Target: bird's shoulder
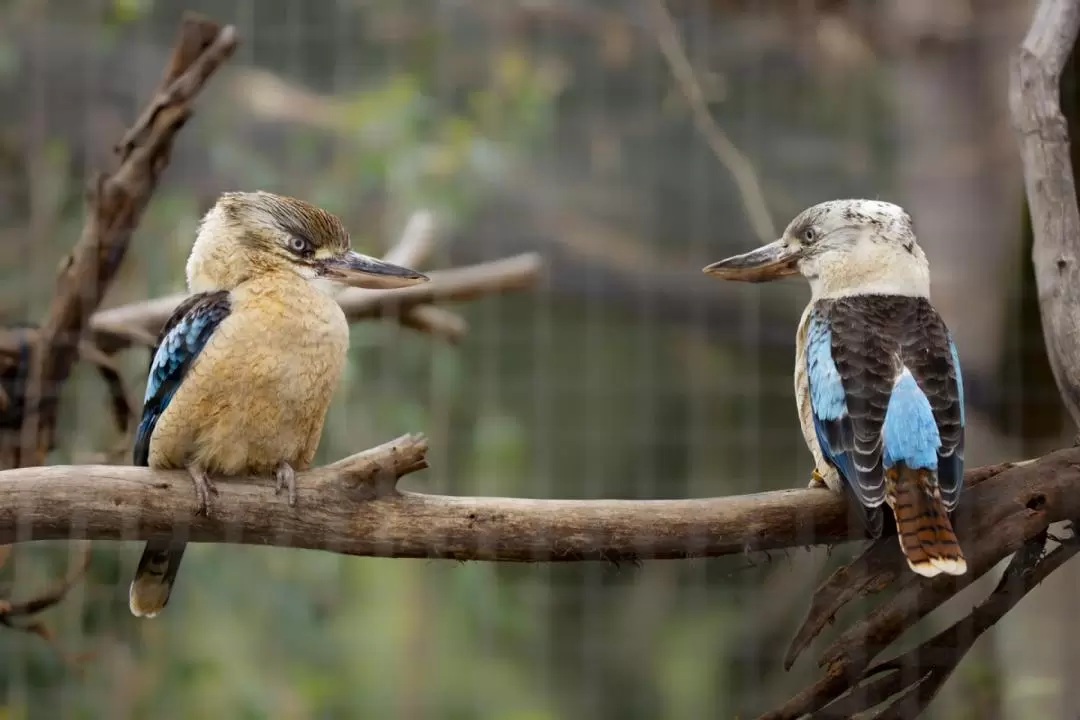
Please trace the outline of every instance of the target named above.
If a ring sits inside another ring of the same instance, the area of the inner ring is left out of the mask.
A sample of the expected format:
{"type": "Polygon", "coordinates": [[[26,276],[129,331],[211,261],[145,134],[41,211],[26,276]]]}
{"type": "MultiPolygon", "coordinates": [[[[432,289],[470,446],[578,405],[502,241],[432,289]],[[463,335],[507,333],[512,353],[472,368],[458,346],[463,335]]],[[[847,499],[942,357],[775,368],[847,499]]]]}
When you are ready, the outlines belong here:
{"type": "Polygon", "coordinates": [[[949,331],[943,319],[927,298],[897,295],[858,295],[816,301],[813,320],[827,328],[832,347],[834,359],[837,363],[853,363],[866,370],[892,377],[898,375],[905,367],[914,374],[947,372],[953,369],[955,351],[949,331]]]}
{"type": "Polygon", "coordinates": [[[149,460],[149,443],[157,422],[198,356],[222,321],[230,314],[231,298],[227,291],[211,291],[193,294],[178,305],[161,329],[151,358],[141,420],[136,432],[133,458],[136,465],[147,465],[149,460]]]}
{"type": "Polygon", "coordinates": [[[219,320],[230,311],[232,299],[228,290],[215,290],[195,293],[184,299],[174,310],[162,327],[158,336],[158,347],[169,337],[174,335],[178,329],[187,329],[194,325],[211,321],[215,318],[219,320]]]}
{"type": "Polygon", "coordinates": [[[962,445],[964,417],[962,376],[955,345],[943,319],[926,297],[867,295],[823,301],[815,310],[817,322],[828,329],[830,356],[845,388],[849,409],[853,404],[878,409],[875,415],[880,415],[898,379],[909,372],[929,402],[945,447],[962,445]]]}
{"type": "Polygon", "coordinates": [[[171,378],[186,371],[214,331],[231,311],[232,301],[228,291],[220,290],[193,294],[180,303],[166,322],[159,334],[152,358],[146,396],[148,401],[171,378]]]}

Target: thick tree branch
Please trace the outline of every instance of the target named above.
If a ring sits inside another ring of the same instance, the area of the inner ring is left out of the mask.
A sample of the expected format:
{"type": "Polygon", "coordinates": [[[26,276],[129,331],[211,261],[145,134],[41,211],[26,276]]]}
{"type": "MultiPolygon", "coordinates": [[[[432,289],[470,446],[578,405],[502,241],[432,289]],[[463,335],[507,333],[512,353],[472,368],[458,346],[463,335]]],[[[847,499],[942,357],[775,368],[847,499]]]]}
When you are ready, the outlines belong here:
{"type": "MultiPolygon", "coordinates": [[[[907,572],[906,563],[901,556],[899,546],[891,537],[869,545],[857,559],[835,571],[816,592],[806,618],[792,641],[784,661],[785,669],[790,669],[800,654],[821,631],[835,621],[837,613],[849,602],[881,591],[907,572]]],[[[1019,463],[1004,463],[971,470],[965,477],[965,494],[978,484],[1005,471],[1011,467],[1023,466],[1027,461],[1019,463]]]]}
{"type": "MultiPolygon", "coordinates": [[[[819,590],[809,615],[786,658],[788,666],[844,604],[857,597],[892,590],[893,594],[867,616],[858,620],[823,652],[819,664],[826,669],[823,677],[765,718],[795,718],[826,708],[846,691],[876,673],[867,670],[876,657],[916,623],[1015,552],[1040,538],[1052,523],[1068,520],[1080,510],[1080,500],[1068,487],[1080,479],[1080,449],[1073,448],[1048,455],[1038,460],[1016,464],[969,487],[975,471],[966,478],[963,512],[955,520],[957,534],[968,560],[968,572],[962,576],[940,576],[927,580],[907,570],[900,554],[891,551],[888,546],[897,544],[895,537],[884,537],[875,542],[859,559],[838,571],[819,590]],[[844,588],[845,579],[851,582],[850,588],[844,588]]],[[[897,681],[881,682],[875,693],[897,681]]],[[[910,683],[920,680],[905,674],[910,683]]],[[[847,707],[852,701],[849,697],[843,701],[847,707]]],[[[968,648],[959,649],[960,657],[968,648]]],[[[876,696],[867,692],[867,700],[876,696]]]]}
{"type": "MultiPolygon", "coordinates": [[[[426,466],[426,439],[410,434],[369,451],[300,475],[298,507],[292,508],[274,496],[268,479],[222,481],[210,518],[193,518],[195,500],[187,474],[122,466],[59,466],[0,471],[0,543],[14,541],[16,527],[31,539],[145,539],[181,526],[195,542],[236,542],[327,549],[352,555],[522,562],[543,561],[670,559],[722,555],[844,541],[864,537],[860,523],[850,524],[844,498],[827,490],[798,489],[724,498],[665,500],[553,500],[440,496],[395,490],[397,478],[426,466]]],[[[975,486],[965,499],[980,523],[958,523],[958,532],[976,565],[1006,543],[1023,543],[1017,523],[1036,529],[1075,510],[1080,516],[1080,495],[1071,491],[1080,478],[1080,448],[1056,453],[1024,466],[1009,468],[975,486]],[[1045,499],[1039,510],[1026,508],[1034,496],[1045,499]],[[985,533],[989,523],[997,523],[995,533],[985,533]]]]}
{"type": "Polygon", "coordinates": [[[153,99],[116,148],[118,167],[111,173],[98,175],[88,187],[86,219],[79,239],[61,267],[52,303],[31,348],[23,393],[21,428],[16,437],[5,438],[5,465],[40,464],[51,447],[60,390],[78,356],[78,345],[83,328],[102,298],[122,260],[132,234],[169,160],[173,139],[192,113],[191,104],[212,73],[232,54],[238,42],[233,26],[219,27],[210,20],[192,14],[185,17],[169,63],[153,99]]]}
{"type": "Polygon", "coordinates": [[[1080,0],[1040,0],[1027,36],[1012,58],[1009,97],[1012,119],[1019,143],[1033,233],[1033,260],[1048,358],[1064,402],[1076,425],[1080,428],[1080,214],[1077,207],[1075,181],[1070,157],[1067,124],[1060,105],[1060,79],[1080,28],[1080,0]]]}

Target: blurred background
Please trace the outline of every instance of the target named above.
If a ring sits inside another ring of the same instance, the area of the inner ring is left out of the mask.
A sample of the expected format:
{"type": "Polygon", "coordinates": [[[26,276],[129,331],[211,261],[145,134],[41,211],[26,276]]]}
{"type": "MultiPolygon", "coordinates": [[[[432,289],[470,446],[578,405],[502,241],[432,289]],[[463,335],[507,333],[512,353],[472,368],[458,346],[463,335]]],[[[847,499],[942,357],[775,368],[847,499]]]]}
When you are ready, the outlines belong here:
{"type": "MultiPolygon", "coordinates": [[[[379,322],[354,326],[350,364],[327,423],[318,460],[330,461],[412,430],[430,435],[432,468],[405,480],[403,487],[439,493],[572,498],[700,498],[806,485],[812,464],[797,426],[791,380],[795,325],[810,293],[801,281],[755,286],[718,283],[699,273],[703,265],[772,238],[803,207],[837,197],[880,197],[906,206],[932,265],[934,301],[954,331],[966,377],[969,466],[1030,457],[1073,441],[1043,356],[1021,175],[1006,104],[1007,60],[1029,23],[1033,3],[1007,0],[408,0],[0,0],[0,315],[8,324],[42,317],[58,262],[79,234],[85,178],[110,162],[111,148],[151,95],[185,9],[238,26],[242,45],[201,96],[105,305],[179,291],[197,220],[222,190],[262,188],[305,198],[341,215],[359,249],[379,253],[394,241],[412,210],[430,207],[440,216],[440,245],[428,269],[538,250],[548,265],[541,288],[460,305],[472,328],[459,347],[379,322]],[[664,53],[681,44],[714,125],[695,114],[690,86],[664,53]]],[[[91,656],[72,669],[39,637],[0,631],[0,717],[495,718],[742,718],[773,708],[817,675],[813,648],[787,673],[782,654],[818,583],[856,548],[614,567],[603,563],[522,566],[347,558],[320,551],[193,545],[167,612],[139,623],[127,611],[127,587],[141,544],[99,543],[86,580],[45,617],[62,649],[91,656]]],[[[1033,593],[971,652],[928,714],[935,718],[1077,717],[1075,590],[1080,580],[1074,563],[1033,593]]],[[[56,462],[102,462],[123,439],[102,418],[108,395],[94,372],[80,366],[67,387],[56,462]]],[[[67,543],[20,546],[0,573],[0,590],[23,597],[47,586],[71,561],[67,543]]],[[[148,353],[134,348],[121,356],[129,390],[141,398],[148,353]]],[[[986,579],[947,607],[962,613],[987,590],[986,579]]]]}

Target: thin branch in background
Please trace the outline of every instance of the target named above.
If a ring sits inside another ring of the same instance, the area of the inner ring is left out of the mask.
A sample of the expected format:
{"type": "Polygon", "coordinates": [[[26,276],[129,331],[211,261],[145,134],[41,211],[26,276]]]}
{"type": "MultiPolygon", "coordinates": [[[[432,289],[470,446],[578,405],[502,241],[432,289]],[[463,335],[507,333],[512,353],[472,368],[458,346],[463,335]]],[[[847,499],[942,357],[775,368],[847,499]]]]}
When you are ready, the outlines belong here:
{"type": "MultiPolygon", "coordinates": [[[[472,300],[487,295],[532,288],[538,280],[544,263],[537,253],[525,253],[507,258],[469,266],[427,272],[430,282],[415,286],[383,290],[346,289],[336,297],[350,322],[385,317],[399,319],[408,311],[422,307],[433,310],[432,302],[472,300]]],[[[90,325],[98,345],[112,349],[116,346],[138,342],[142,338],[154,336],[186,294],[175,294],[160,298],[133,303],[100,311],[91,318],[90,325]]]]}
{"type": "Polygon", "coordinates": [[[411,214],[398,241],[383,257],[384,261],[408,267],[420,266],[433,252],[435,245],[436,226],[433,214],[426,210],[418,210],[411,214]]]}
{"type": "MultiPolygon", "coordinates": [[[[117,167],[110,173],[98,173],[87,189],[87,209],[80,237],[60,266],[52,301],[42,323],[0,329],[0,362],[4,370],[0,466],[13,467],[41,464],[53,444],[61,390],[78,358],[95,366],[108,386],[114,419],[123,432],[129,431],[135,411],[113,357],[83,337],[84,329],[120,266],[133,233],[169,160],[174,138],[192,114],[192,101],[214,72],[232,55],[238,43],[235,27],[221,27],[207,18],[189,13],[184,16],[173,50],[153,98],[116,147],[117,167]]],[[[22,602],[0,600],[0,626],[37,635],[54,645],[53,633],[38,615],[59,603],[84,575],[90,560],[89,542],[81,542],[79,561],[61,582],[45,592],[22,602]]],[[[0,547],[0,566],[10,556],[11,546],[0,547]]],[[[69,663],[80,659],[60,653],[69,663]]]]}
{"type": "Polygon", "coordinates": [[[818,715],[824,718],[849,717],[892,700],[874,717],[884,720],[916,717],[926,709],[976,640],[994,625],[1023,598],[1051,574],[1080,551],[1080,542],[1072,526],[1072,536],[1049,552],[1045,552],[1047,532],[1040,533],[1030,540],[1016,553],[991,594],[968,615],[944,631],[905,653],[871,668],[864,673],[864,681],[824,708],[818,715]]]}
{"type": "MultiPolygon", "coordinates": [[[[425,261],[435,248],[436,242],[436,225],[434,215],[429,211],[423,210],[412,213],[396,245],[383,256],[384,260],[391,263],[422,270],[425,261]]],[[[449,310],[429,305],[420,305],[403,312],[397,319],[402,326],[427,334],[452,343],[458,343],[468,333],[468,323],[459,315],[449,310]]]]}
{"type": "Polygon", "coordinates": [[[80,237],[61,266],[53,299],[30,349],[24,390],[22,425],[16,437],[6,437],[6,465],[15,466],[41,464],[53,443],[60,391],[78,355],[78,345],[83,330],[121,264],[133,232],[156,187],[160,175],[168,163],[174,138],[192,113],[191,103],[216,69],[232,54],[238,43],[235,27],[222,28],[208,19],[190,13],[184,17],[179,35],[161,82],[146,109],[117,146],[118,166],[112,173],[98,175],[88,186],[86,216],[80,237]]]}
{"type": "MultiPolygon", "coordinates": [[[[7,628],[36,635],[40,637],[56,647],[54,635],[48,626],[37,615],[59,604],[76,584],[83,578],[89,566],[91,555],[91,543],[83,539],[78,543],[78,559],[62,580],[43,592],[28,599],[20,601],[0,600],[0,624],[7,628]]],[[[77,663],[88,658],[86,654],[75,656],[69,655],[57,649],[60,655],[70,664],[77,663]]],[[[0,548],[0,565],[4,564],[10,555],[11,545],[0,548]]]]}
{"type": "MultiPolygon", "coordinates": [[[[1079,516],[1066,487],[1052,488],[1031,477],[1034,482],[1005,483],[1043,465],[1054,454],[1033,462],[1016,463],[999,475],[980,478],[973,488],[965,483],[965,501],[972,513],[956,518],[956,530],[969,561],[966,575],[925,579],[905,570],[902,558],[886,546],[896,544],[895,538],[882,537],[857,559],[835,573],[820,589],[785,661],[790,664],[815,634],[854,598],[892,590],[892,595],[864,618],[860,618],[822,653],[819,664],[825,668],[825,674],[778,709],[761,717],[772,719],[794,718],[824,710],[826,717],[839,716],[855,707],[865,712],[898,692],[910,693],[904,702],[928,702],[972,645],[955,642],[949,662],[925,672],[909,663],[901,669],[902,678],[880,679],[879,668],[871,668],[871,662],[924,617],[939,608],[1015,552],[1013,562],[1031,566],[1030,556],[1038,556],[1050,524],[1079,516]],[[864,690],[853,695],[847,691],[859,685],[864,690]],[[841,702],[840,710],[830,709],[835,701],[841,702]]],[[[1002,617],[1030,587],[1010,582],[1003,585],[972,613],[982,619],[980,608],[990,603],[1002,617]],[[1008,606],[1000,604],[1006,593],[1009,598],[1008,606]]],[[[941,635],[924,655],[911,655],[908,659],[923,660],[953,636],[941,635]]],[[[972,621],[970,615],[948,632],[962,634],[972,621]]],[[[1057,566],[1052,564],[1044,571],[1048,574],[1057,566]]]]}
{"type": "MultiPolygon", "coordinates": [[[[907,573],[906,563],[902,559],[898,545],[893,538],[882,538],[868,546],[856,559],[836,570],[816,591],[806,617],[791,642],[784,660],[784,668],[790,670],[799,656],[819,634],[826,627],[835,621],[836,616],[842,608],[855,599],[878,593],[887,588],[899,577],[907,573]]],[[[986,480],[1014,467],[1022,467],[1032,461],[1028,460],[987,466],[969,471],[965,476],[965,493],[986,480]]]]}
{"type": "Polygon", "coordinates": [[[677,28],[664,0],[646,0],[655,28],[657,42],[690,108],[695,125],[707,142],[717,158],[731,174],[739,190],[747,216],[755,233],[762,242],[768,242],[776,239],[777,233],[754,166],[718,125],[708,109],[703,92],[680,39],[677,28]]]}
{"type": "Polygon", "coordinates": [[[118,430],[122,433],[128,433],[132,428],[132,423],[136,415],[136,406],[129,396],[125,387],[122,376],[113,356],[105,353],[90,342],[85,340],[79,343],[79,358],[95,367],[104,381],[109,392],[111,409],[118,430]]]}

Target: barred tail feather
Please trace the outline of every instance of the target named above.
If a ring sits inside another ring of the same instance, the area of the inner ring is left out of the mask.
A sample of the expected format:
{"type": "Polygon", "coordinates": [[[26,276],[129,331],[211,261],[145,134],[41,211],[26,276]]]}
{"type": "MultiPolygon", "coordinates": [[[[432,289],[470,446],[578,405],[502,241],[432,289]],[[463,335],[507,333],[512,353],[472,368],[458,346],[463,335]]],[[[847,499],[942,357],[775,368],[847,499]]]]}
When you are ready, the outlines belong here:
{"type": "Polygon", "coordinates": [[[913,469],[899,463],[886,470],[886,500],[894,514],[901,548],[910,567],[915,573],[931,578],[940,574],[961,575],[967,571],[966,563],[941,498],[934,472],[924,469],[913,469]]]}
{"type": "Polygon", "coordinates": [[[153,618],[167,605],[175,578],[183,556],[186,544],[167,541],[148,541],[137,566],[135,575],[129,590],[129,607],[133,615],[140,617],[153,618]]]}

